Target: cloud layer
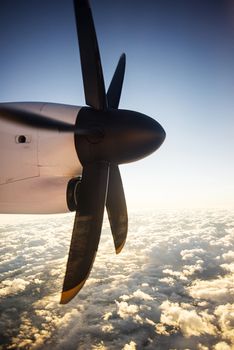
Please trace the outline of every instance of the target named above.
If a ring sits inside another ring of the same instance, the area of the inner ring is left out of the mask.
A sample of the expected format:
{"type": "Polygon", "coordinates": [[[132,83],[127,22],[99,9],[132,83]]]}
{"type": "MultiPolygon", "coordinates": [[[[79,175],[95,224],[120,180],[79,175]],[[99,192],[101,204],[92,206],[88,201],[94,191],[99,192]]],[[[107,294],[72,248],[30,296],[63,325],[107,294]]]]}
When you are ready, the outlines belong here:
{"type": "Polygon", "coordinates": [[[1,349],[122,349],[126,350],[139,349],[175,349],[222,350],[234,348],[234,253],[233,249],[234,237],[234,212],[222,211],[191,212],[169,212],[138,214],[130,214],[129,233],[126,246],[120,255],[115,256],[114,247],[107,220],[105,219],[99,251],[91,275],[81,293],[68,305],[59,305],[59,299],[70,241],[73,217],[72,215],[30,220],[13,225],[4,223],[0,226],[1,246],[0,329],[1,349]]]}

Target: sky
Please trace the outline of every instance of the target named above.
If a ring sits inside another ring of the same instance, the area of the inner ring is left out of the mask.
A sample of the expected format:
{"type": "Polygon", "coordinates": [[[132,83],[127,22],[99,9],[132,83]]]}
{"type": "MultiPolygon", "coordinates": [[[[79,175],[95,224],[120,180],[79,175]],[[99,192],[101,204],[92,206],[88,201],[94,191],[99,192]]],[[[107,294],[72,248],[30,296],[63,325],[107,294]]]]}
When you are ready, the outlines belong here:
{"type": "MultiPolygon", "coordinates": [[[[218,208],[234,208],[234,164],[233,160],[234,102],[234,15],[233,2],[225,0],[171,0],[125,1],[92,0],[91,4],[100,48],[106,86],[108,86],[120,54],[125,51],[127,58],[127,66],[120,108],[135,110],[151,116],[160,122],[167,134],[165,142],[156,153],[143,160],[132,164],[120,166],[129,209],[190,208],[199,207],[218,208]]],[[[0,101],[44,101],[80,105],[85,105],[72,1],[2,0],[0,7],[0,40],[1,44],[0,67],[1,87],[0,101]]]]}

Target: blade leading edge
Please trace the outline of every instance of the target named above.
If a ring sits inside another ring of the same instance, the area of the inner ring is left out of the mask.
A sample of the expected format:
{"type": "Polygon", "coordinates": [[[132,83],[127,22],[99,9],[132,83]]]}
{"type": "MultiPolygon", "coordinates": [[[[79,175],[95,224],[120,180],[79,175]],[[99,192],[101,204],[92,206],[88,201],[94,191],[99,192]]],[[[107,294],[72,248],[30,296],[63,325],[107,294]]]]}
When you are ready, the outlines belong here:
{"type": "Polygon", "coordinates": [[[115,71],[109,87],[108,90],[107,95],[108,108],[118,109],[119,104],[121,95],[124,77],[125,73],[126,61],[126,55],[123,53],[120,57],[120,58],[115,71]]]}
{"type": "Polygon", "coordinates": [[[119,166],[112,164],[110,167],[109,182],[107,195],[106,206],[107,211],[113,237],[115,246],[116,254],[120,253],[125,243],[127,237],[128,225],[128,217],[124,191],[122,183],[121,176],[119,170],[119,166]]]}

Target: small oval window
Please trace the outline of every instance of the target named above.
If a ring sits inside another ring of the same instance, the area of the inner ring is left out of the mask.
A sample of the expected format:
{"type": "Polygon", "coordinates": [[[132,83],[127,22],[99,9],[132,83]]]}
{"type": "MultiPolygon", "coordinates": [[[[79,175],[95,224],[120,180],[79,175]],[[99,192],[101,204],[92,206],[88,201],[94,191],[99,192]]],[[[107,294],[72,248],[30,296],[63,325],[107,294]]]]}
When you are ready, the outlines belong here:
{"type": "Polygon", "coordinates": [[[31,137],[27,135],[18,135],[15,137],[16,143],[22,143],[20,144],[25,143],[30,143],[31,141],[31,137]]]}
{"type": "Polygon", "coordinates": [[[26,136],[25,135],[22,135],[18,136],[18,143],[26,143],[26,136]]]}

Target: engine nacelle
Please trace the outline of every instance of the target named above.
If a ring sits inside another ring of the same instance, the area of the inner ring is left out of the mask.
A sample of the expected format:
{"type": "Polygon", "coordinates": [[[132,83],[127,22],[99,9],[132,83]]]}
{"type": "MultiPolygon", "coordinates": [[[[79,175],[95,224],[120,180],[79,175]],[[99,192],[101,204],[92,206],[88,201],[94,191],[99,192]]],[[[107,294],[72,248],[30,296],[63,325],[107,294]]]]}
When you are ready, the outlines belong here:
{"type": "MultiPolygon", "coordinates": [[[[73,133],[64,133],[41,129],[37,129],[14,122],[4,120],[0,118],[0,162],[1,166],[0,173],[0,213],[52,213],[65,212],[69,211],[66,194],[69,180],[82,174],[82,167],[77,156],[74,143],[74,137],[73,133]]],[[[17,108],[43,114],[51,118],[75,124],[80,107],[56,104],[44,103],[15,103],[11,105],[17,108]]]]}

